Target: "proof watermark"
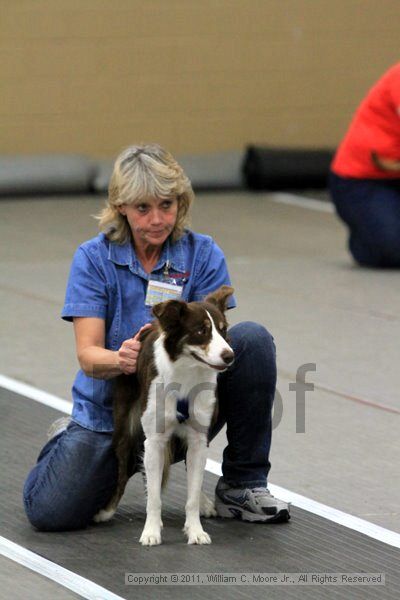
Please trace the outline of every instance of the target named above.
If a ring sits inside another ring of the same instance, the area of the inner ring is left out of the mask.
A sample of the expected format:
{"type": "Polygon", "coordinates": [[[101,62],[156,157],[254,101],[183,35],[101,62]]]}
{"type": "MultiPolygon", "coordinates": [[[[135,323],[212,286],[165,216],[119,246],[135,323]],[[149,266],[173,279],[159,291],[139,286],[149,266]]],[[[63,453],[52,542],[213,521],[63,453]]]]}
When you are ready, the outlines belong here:
{"type": "MultiPolygon", "coordinates": [[[[171,382],[167,384],[161,383],[157,383],[155,389],[156,413],[156,429],[157,433],[165,433],[165,428],[166,406],[167,398],[172,397],[177,400],[185,397],[187,404],[186,413],[190,420],[191,427],[202,433],[207,433],[209,428],[208,424],[202,421],[202,415],[201,411],[197,409],[201,395],[215,396],[216,390],[216,386],[209,382],[197,383],[190,390],[186,390],[183,394],[182,385],[178,382],[171,382]]],[[[296,374],[295,381],[289,383],[288,390],[295,393],[296,429],[296,433],[305,433],[306,409],[306,392],[314,392],[314,383],[306,381],[306,374],[311,371],[316,372],[316,363],[306,363],[298,367],[296,374]]],[[[272,417],[272,429],[277,428],[282,420],[284,403],[281,393],[276,388],[274,399],[272,417]]]]}
{"type": "Polygon", "coordinates": [[[125,573],[125,584],[139,586],[162,586],[191,585],[222,586],[226,585],[243,586],[333,586],[385,586],[385,573],[256,573],[241,572],[233,573],[193,573],[125,573]]]}

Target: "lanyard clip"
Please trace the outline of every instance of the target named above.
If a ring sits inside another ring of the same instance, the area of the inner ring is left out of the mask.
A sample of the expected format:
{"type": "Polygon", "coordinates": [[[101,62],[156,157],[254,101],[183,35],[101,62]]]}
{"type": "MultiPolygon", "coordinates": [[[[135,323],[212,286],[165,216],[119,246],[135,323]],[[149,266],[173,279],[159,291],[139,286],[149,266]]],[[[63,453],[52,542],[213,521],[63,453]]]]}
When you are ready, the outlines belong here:
{"type": "Polygon", "coordinates": [[[163,272],[164,276],[168,276],[169,275],[170,261],[168,260],[167,259],[164,270],[163,272]]]}

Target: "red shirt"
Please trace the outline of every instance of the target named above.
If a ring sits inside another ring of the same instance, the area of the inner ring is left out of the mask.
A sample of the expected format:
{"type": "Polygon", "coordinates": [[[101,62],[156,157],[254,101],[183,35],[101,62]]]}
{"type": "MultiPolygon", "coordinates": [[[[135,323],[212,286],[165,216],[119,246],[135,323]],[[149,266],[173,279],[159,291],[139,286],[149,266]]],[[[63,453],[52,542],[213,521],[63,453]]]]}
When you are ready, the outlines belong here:
{"type": "Polygon", "coordinates": [[[371,159],[371,152],[375,152],[381,158],[400,160],[400,62],[389,69],[371,89],[358,108],[347,132],[338,149],[332,164],[332,171],[336,174],[343,177],[369,179],[387,179],[400,178],[400,173],[387,172],[378,168],[371,159]]]}

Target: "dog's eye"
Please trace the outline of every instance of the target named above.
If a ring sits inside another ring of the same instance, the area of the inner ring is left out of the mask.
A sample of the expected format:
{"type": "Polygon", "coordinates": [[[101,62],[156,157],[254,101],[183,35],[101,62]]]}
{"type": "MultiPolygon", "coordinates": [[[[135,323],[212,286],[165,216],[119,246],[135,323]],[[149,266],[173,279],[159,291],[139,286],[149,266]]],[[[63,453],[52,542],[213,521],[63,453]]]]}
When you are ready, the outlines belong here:
{"type": "Polygon", "coordinates": [[[197,331],[197,335],[207,335],[207,334],[209,331],[209,326],[208,328],[206,324],[202,325],[200,325],[197,331]]]}

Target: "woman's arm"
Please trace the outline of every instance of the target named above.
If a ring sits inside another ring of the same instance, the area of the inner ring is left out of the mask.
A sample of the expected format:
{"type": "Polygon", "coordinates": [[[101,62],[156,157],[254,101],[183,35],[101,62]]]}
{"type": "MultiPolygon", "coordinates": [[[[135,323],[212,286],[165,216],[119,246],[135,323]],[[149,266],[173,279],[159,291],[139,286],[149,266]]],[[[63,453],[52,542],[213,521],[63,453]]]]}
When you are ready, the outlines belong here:
{"type": "Polygon", "coordinates": [[[372,151],[371,156],[372,160],[376,167],[384,171],[391,172],[400,172],[400,160],[393,159],[389,159],[378,156],[376,152],[372,151]]]}
{"type": "Polygon", "coordinates": [[[130,374],[136,372],[136,363],[141,344],[138,340],[140,333],[150,325],[148,324],[141,328],[139,332],[134,337],[124,341],[118,351],[112,351],[105,348],[105,322],[102,318],[82,317],[75,317],[73,320],[76,344],[76,351],[79,364],[86,375],[100,379],[109,379],[121,374],[130,374]]]}

